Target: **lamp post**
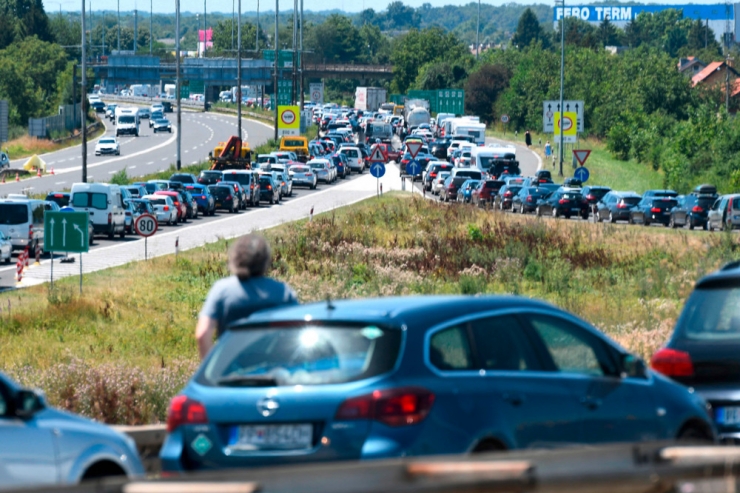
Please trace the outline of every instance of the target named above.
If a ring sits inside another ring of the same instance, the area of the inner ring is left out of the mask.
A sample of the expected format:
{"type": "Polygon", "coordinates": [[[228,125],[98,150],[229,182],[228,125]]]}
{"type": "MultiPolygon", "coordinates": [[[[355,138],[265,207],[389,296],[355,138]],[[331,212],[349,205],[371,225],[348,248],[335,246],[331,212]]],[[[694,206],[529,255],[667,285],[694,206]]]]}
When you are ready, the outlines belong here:
{"type": "Polygon", "coordinates": [[[87,147],[86,116],[87,89],[86,66],[86,46],[85,33],[86,29],[85,0],[82,0],[81,15],[81,67],[82,71],[81,78],[81,111],[82,115],[81,124],[82,175],[81,180],[83,183],[87,182],[87,147]]]}
{"type": "Polygon", "coordinates": [[[561,31],[561,57],[560,80],[560,102],[559,115],[560,121],[559,125],[560,129],[559,158],[559,176],[563,176],[564,147],[563,136],[564,85],[564,71],[565,49],[565,36],[564,38],[565,25],[564,6],[565,0],[559,0],[562,6],[560,27],[561,31]]]}
{"type": "Polygon", "coordinates": [[[150,0],[150,57],[153,53],[153,0],[150,0]]]}
{"type": "Polygon", "coordinates": [[[177,171],[181,169],[181,137],[182,133],[181,128],[181,83],[180,50],[180,0],[176,0],[176,23],[175,32],[176,62],[176,89],[177,111],[177,136],[176,167],[177,171]]]}
{"type": "Polygon", "coordinates": [[[275,117],[274,132],[274,138],[277,142],[278,136],[278,72],[279,50],[278,27],[279,5],[279,0],[275,0],[275,26],[274,49],[274,101],[273,101],[275,117]]]}
{"type": "Polygon", "coordinates": [[[242,136],[242,97],[241,90],[242,92],[241,59],[241,44],[242,39],[241,32],[241,15],[242,9],[241,4],[241,0],[238,0],[237,45],[237,99],[238,129],[238,135],[241,140],[242,136]]]}
{"type": "Polygon", "coordinates": [[[480,14],[481,2],[482,1],[478,0],[477,18],[476,37],[476,60],[477,60],[479,56],[480,44],[479,40],[480,28],[480,14]]]}
{"type": "Polygon", "coordinates": [[[120,45],[121,37],[121,32],[120,21],[121,23],[120,14],[120,0],[118,0],[117,5],[117,49],[120,53],[121,47],[121,43],[120,45]]]}

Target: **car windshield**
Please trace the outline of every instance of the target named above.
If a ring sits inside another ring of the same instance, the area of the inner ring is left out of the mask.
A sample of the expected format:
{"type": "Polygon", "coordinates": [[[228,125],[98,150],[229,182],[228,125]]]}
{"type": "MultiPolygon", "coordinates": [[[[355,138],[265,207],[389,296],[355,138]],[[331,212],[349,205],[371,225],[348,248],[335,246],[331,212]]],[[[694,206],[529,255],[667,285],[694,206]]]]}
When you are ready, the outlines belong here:
{"type": "Polygon", "coordinates": [[[599,200],[605,196],[609,191],[608,189],[592,189],[589,191],[589,195],[591,195],[597,199],[598,200],[599,200]]]}
{"type": "Polygon", "coordinates": [[[120,124],[121,123],[130,124],[135,123],[135,117],[133,116],[128,115],[126,116],[120,116],[118,120],[120,124]]]}
{"type": "Polygon", "coordinates": [[[151,201],[149,202],[155,205],[167,205],[167,203],[166,199],[162,198],[151,198],[147,200],[151,201]]]}
{"type": "Polygon", "coordinates": [[[224,178],[232,182],[236,182],[242,185],[249,185],[251,182],[251,175],[247,173],[242,173],[224,172],[224,178]]]}
{"type": "Polygon", "coordinates": [[[48,201],[52,201],[56,203],[61,207],[65,207],[69,205],[70,199],[70,195],[65,193],[59,193],[55,194],[48,194],[45,200],[48,201]]]}
{"type": "Polygon", "coordinates": [[[107,195],[103,193],[81,192],[76,192],[72,197],[72,203],[73,207],[90,207],[101,210],[107,209],[107,195]]]}
{"type": "Polygon", "coordinates": [[[310,165],[312,169],[322,169],[325,167],[324,164],[320,163],[311,163],[310,165]]]}
{"type": "Polygon", "coordinates": [[[159,119],[154,121],[156,122],[154,123],[158,124],[165,125],[169,124],[169,121],[166,119],[159,119]]]}
{"type": "Polygon", "coordinates": [[[115,144],[115,139],[100,139],[99,143],[102,144],[115,144]]]}
{"type": "Polygon", "coordinates": [[[283,144],[284,146],[289,147],[301,147],[305,146],[305,142],[300,140],[285,140],[283,144]]]}
{"type": "Polygon", "coordinates": [[[667,208],[672,208],[676,206],[678,202],[677,203],[677,200],[666,199],[665,198],[661,199],[653,200],[652,205],[656,207],[667,208]]]}
{"type": "Polygon", "coordinates": [[[636,205],[642,200],[638,197],[624,197],[621,202],[628,205],[632,206],[636,205]]]}
{"type": "Polygon", "coordinates": [[[305,167],[301,167],[295,166],[290,169],[295,173],[305,173],[309,171],[309,169],[305,167]]]}
{"type": "Polygon", "coordinates": [[[715,201],[715,198],[711,197],[699,197],[696,205],[706,210],[711,209],[712,206],[715,201]]]}
{"type": "Polygon", "coordinates": [[[400,350],[402,331],[386,330],[375,326],[347,327],[313,325],[307,326],[302,326],[227,331],[196,379],[205,385],[262,385],[267,378],[279,386],[294,385],[321,385],[343,383],[369,378],[386,373],[394,367],[400,350]]]}
{"type": "Polygon", "coordinates": [[[218,198],[225,197],[231,193],[231,192],[230,188],[228,188],[220,186],[215,186],[213,187],[209,187],[210,192],[216,197],[218,198]]]}
{"type": "Polygon", "coordinates": [[[677,334],[688,339],[703,341],[740,341],[740,287],[720,287],[712,288],[696,289],[687,300],[686,306],[677,326],[677,334]]]}
{"type": "Polygon", "coordinates": [[[0,224],[9,225],[15,225],[27,223],[29,221],[28,206],[27,204],[19,203],[15,204],[11,203],[2,203],[0,206],[0,224]]]}
{"type": "Polygon", "coordinates": [[[582,198],[580,194],[574,193],[563,193],[561,198],[568,200],[579,200],[582,198]]]}

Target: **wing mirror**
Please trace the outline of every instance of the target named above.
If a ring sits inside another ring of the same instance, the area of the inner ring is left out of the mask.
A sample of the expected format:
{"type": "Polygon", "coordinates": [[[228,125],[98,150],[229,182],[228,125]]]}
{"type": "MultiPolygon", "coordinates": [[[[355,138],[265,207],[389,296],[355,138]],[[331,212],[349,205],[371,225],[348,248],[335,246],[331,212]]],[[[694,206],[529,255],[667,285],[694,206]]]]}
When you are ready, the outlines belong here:
{"type": "Polygon", "coordinates": [[[644,360],[634,355],[629,354],[622,356],[622,370],[621,374],[622,378],[636,378],[647,379],[647,367],[644,360]]]}
{"type": "Polygon", "coordinates": [[[46,407],[45,399],[43,394],[41,391],[28,389],[20,389],[15,396],[15,413],[19,418],[24,419],[29,418],[46,407]]]}

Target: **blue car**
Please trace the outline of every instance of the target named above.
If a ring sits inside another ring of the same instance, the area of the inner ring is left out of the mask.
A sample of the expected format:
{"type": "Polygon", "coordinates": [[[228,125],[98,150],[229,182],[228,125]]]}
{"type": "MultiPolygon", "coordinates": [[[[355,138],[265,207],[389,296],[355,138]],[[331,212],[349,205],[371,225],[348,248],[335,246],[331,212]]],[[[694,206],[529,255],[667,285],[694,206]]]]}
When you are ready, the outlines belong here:
{"type": "Polygon", "coordinates": [[[471,203],[471,196],[473,189],[475,189],[481,180],[468,179],[461,185],[456,197],[458,202],[471,203]]]}
{"type": "Polygon", "coordinates": [[[22,387],[4,375],[0,374],[0,488],[5,489],[17,489],[47,485],[76,484],[84,480],[112,476],[143,477],[145,472],[132,439],[102,424],[65,412],[48,407],[42,395],[22,387]]]}
{"type": "Polygon", "coordinates": [[[206,215],[215,215],[215,200],[213,196],[206,185],[199,184],[185,184],[185,190],[189,192],[195,200],[198,206],[199,211],[206,215]]]}
{"type": "Polygon", "coordinates": [[[182,392],[172,400],[168,416],[168,434],[160,454],[164,472],[272,465],[303,462],[386,458],[438,454],[452,454],[569,444],[670,439],[701,435],[711,440],[715,434],[703,400],[673,381],[647,369],[643,361],[625,351],[587,323],[549,304],[512,296],[422,296],[322,302],[260,312],[228,329],[182,392]]]}

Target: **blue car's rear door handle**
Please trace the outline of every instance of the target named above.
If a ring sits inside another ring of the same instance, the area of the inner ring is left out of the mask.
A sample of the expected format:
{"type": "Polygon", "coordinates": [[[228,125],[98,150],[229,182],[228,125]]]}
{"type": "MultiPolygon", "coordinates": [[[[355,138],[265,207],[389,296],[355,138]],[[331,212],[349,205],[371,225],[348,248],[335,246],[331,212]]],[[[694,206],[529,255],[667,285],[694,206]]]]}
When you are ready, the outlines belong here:
{"type": "Polygon", "coordinates": [[[514,406],[519,406],[524,403],[526,399],[524,395],[519,393],[505,393],[503,396],[503,400],[509,403],[514,406]]]}

